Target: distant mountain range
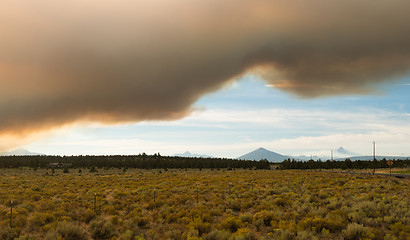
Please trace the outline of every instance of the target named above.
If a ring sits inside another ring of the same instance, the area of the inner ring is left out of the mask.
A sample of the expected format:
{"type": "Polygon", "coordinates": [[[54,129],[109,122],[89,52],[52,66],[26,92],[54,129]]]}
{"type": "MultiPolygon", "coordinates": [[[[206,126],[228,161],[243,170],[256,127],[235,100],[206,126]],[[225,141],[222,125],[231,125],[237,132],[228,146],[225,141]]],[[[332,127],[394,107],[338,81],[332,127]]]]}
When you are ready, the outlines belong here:
{"type": "MultiPolygon", "coordinates": [[[[387,159],[385,160],[395,159],[399,159],[403,160],[406,159],[410,159],[410,157],[406,157],[392,156],[377,156],[376,154],[376,159],[378,160],[387,159]]],[[[353,157],[348,157],[349,159],[353,161],[360,160],[373,160],[373,156],[355,156],[353,157]]],[[[343,161],[347,158],[339,158],[337,159],[334,160],[341,160],[343,161]]]]}
{"type": "MultiPolygon", "coordinates": [[[[236,159],[247,160],[261,160],[265,159],[271,162],[281,162],[284,160],[289,158],[301,161],[306,161],[311,159],[316,160],[321,159],[325,161],[329,159],[329,156],[320,157],[318,156],[307,156],[303,155],[297,156],[292,156],[282,155],[278,153],[268,150],[264,148],[260,147],[260,148],[239,157],[236,159]]],[[[334,154],[337,153],[339,154],[333,159],[339,161],[343,161],[347,158],[353,161],[360,160],[373,160],[373,156],[356,156],[359,155],[349,151],[342,147],[337,148],[339,149],[334,150],[334,154]],[[343,157],[339,156],[342,155],[343,157]]],[[[0,153],[0,156],[44,156],[47,154],[32,152],[22,148],[19,148],[14,150],[0,153]]],[[[187,151],[179,154],[174,154],[173,156],[185,157],[196,158],[214,158],[213,156],[202,154],[193,154],[187,151]]],[[[396,156],[380,156],[376,155],[376,159],[380,160],[384,158],[388,160],[391,159],[410,159],[409,155],[408,157],[403,156],[402,157],[396,156]]]]}
{"type": "Polygon", "coordinates": [[[186,152],[178,154],[174,154],[174,156],[182,157],[186,157],[195,158],[195,157],[200,158],[213,158],[212,156],[201,154],[193,154],[188,151],[186,151],[186,152]]]}
{"type": "Polygon", "coordinates": [[[0,153],[0,156],[31,156],[40,155],[44,155],[46,154],[31,152],[27,150],[22,148],[19,148],[11,151],[5,152],[0,153]]]}
{"type": "MultiPolygon", "coordinates": [[[[271,162],[281,162],[286,159],[290,158],[291,159],[306,161],[311,159],[316,160],[321,159],[325,161],[329,159],[329,156],[325,157],[313,156],[303,156],[305,155],[297,156],[290,156],[282,155],[278,153],[271,151],[261,147],[253,151],[239,157],[236,159],[247,160],[261,160],[265,159],[271,162]]],[[[340,147],[334,151],[335,156],[338,156],[334,160],[342,161],[348,158],[353,161],[358,160],[373,160],[373,156],[357,156],[358,154],[349,151],[342,147],[340,147]]],[[[409,159],[410,157],[386,156],[377,156],[376,154],[376,159],[380,160],[384,158],[387,159],[409,159]]]]}
{"type": "Polygon", "coordinates": [[[347,156],[358,156],[359,154],[349,151],[342,147],[338,147],[340,148],[336,149],[335,153],[336,153],[347,156]]]}
{"type": "Polygon", "coordinates": [[[251,152],[246,154],[239,157],[238,158],[238,159],[245,160],[260,160],[265,159],[271,162],[280,162],[290,157],[288,156],[282,155],[268,150],[264,148],[261,147],[251,152]]]}
{"type": "Polygon", "coordinates": [[[316,160],[323,159],[319,156],[313,155],[314,156],[299,155],[297,156],[289,156],[289,158],[297,160],[301,161],[299,160],[306,161],[312,159],[312,160],[316,160]]]}

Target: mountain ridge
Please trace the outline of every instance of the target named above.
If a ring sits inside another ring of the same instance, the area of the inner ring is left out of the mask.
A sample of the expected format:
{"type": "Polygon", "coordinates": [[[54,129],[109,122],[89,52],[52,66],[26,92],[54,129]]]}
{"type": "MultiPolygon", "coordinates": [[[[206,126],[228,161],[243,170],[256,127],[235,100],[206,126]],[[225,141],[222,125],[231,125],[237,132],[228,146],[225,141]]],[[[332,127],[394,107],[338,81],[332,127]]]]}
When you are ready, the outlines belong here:
{"type": "Polygon", "coordinates": [[[45,156],[46,154],[32,152],[27,150],[23,148],[19,148],[9,151],[0,153],[0,156],[45,156]]]}
{"type": "MultiPolygon", "coordinates": [[[[304,156],[306,155],[293,156],[283,155],[266,149],[262,147],[236,158],[243,160],[261,160],[265,159],[271,162],[281,162],[286,159],[294,159],[300,161],[307,161],[311,159],[316,160],[322,159],[322,161],[330,160],[329,156],[304,156]]],[[[346,156],[342,157],[335,157],[334,160],[339,161],[344,161],[345,159],[349,159],[353,161],[360,160],[373,160],[373,156],[359,155],[354,156],[355,153],[349,151],[342,147],[340,147],[334,151],[346,156]]],[[[381,155],[379,156],[375,155],[377,160],[385,159],[389,160],[390,159],[409,159],[410,157],[402,156],[403,157],[397,156],[385,156],[381,155]]]]}
{"type": "Polygon", "coordinates": [[[282,155],[278,153],[268,150],[262,147],[259,148],[253,151],[243,155],[237,158],[237,159],[244,160],[261,160],[265,159],[271,162],[280,162],[290,157],[288,156],[282,155]]]}
{"type": "Polygon", "coordinates": [[[213,158],[213,157],[208,155],[202,154],[195,154],[194,152],[194,154],[188,151],[187,151],[183,153],[175,154],[172,156],[183,157],[198,158],[213,158]]]}
{"type": "Polygon", "coordinates": [[[335,152],[336,153],[337,153],[347,156],[356,156],[361,155],[347,150],[343,147],[340,147],[336,149],[335,152]]]}

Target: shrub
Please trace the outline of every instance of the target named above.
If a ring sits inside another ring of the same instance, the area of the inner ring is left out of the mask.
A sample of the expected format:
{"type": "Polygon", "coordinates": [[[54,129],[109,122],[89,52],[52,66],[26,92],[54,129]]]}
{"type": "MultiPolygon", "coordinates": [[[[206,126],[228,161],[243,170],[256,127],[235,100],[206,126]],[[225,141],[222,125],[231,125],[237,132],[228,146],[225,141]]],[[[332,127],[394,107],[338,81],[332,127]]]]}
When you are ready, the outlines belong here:
{"type": "Polygon", "coordinates": [[[280,198],[277,198],[272,202],[276,205],[280,207],[284,207],[288,205],[290,205],[290,204],[289,200],[283,197],[278,197],[280,198]]]}
{"type": "Polygon", "coordinates": [[[254,222],[264,222],[262,223],[266,226],[271,226],[271,222],[274,221],[278,220],[277,219],[275,215],[272,211],[267,211],[263,210],[255,214],[253,217],[254,222]]]}
{"type": "Polygon", "coordinates": [[[227,202],[227,206],[229,209],[233,209],[232,210],[237,212],[241,210],[241,205],[240,201],[236,200],[230,200],[227,202]]]}
{"type": "Polygon", "coordinates": [[[365,201],[361,202],[356,205],[357,209],[358,209],[362,212],[368,217],[376,217],[377,215],[377,204],[375,202],[371,201],[365,201]]]}
{"type": "Polygon", "coordinates": [[[121,240],[133,240],[133,239],[134,232],[133,231],[128,229],[129,230],[127,230],[118,238],[121,240]]]}
{"type": "Polygon", "coordinates": [[[291,231],[284,229],[285,230],[280,230],[276,231],[272,234],[268,234],[270,235],[274,238],[272,239],[280,239],[287,240],[291,240],[295,239],[295,234],[291,231]]]}
{"type": "Polygon", "coordinates": [[[205,238],[207,240],[226,240],[230,237],[230,233],[225,231],[216,230],[214,231],[213,231],[207,234],[205,238]]]}
{"type": "Polygon", "coordinates": [[[61,222],[57,227],[57,233],[65,240],[87,240],[88,238],[87,234],[83,229],[83,228],[71,222],[61,222]]]}
{"type": "Polygon", "coordinates": [[[45,240],[58,240],[59,236],[59,234],[55,231],[52,230],[48,232],[47,233],[45,236],[45,240]]]}
{"type": "Polygon", "coordinates": [[[41,199],[41,195],[39,194],[33,194],[31,197],[32,200],[35,201],[39,201],[41,199]]]}
{"type": "Polygon", "coordinates": [[[49,213],[37,213],[37,212],[33,214],[33,216],[29,219],[29,223],[30,221],[32,227],[40,227],[53,222],[55,221],[55,216],[49,213]]]}
{"type": "Polygon", "coordinates": [[[96,215],[94,211],[90,209],[85,210],[83,213],[82,213],[80,218],[82,222],[88,223],[96,217],[96,215]]]}
{"type": "Polygon", "coordinates": [[[15,240],[13,239],[18,238],[19,234],[15,228],[6,227],[2,226],[0,226],[0,239],[5,240],[15,240]]]}
{"type": "Polygon", "coordinates": [[[144,227],[148,225],[149,223],[149,219],[148,217],[140,216],[138,217],[137,218],[136,216],[135,221],[138,227],[144,227]]]}
{"type": "Polygon", "coordinates": [[[315,236],[314,235],[312,232],[305,231],[301,231],[297,233],[296,240],[316,240],[319,238],[315,236]]]}
{"type": "Polygon", "coordinates": [[[390,225],[391,230],[398,236],[399,236],[399,239],[408,239],[410,231],[410,226],[408,224],[404,224],[401,222],[397,222],[394,224],[390,225]]]}
{"type": "Polygon", "coordinates": [[[252,223],[252,216],[249,214],[244,214],[246,215],[241,215],[240,218],[242,222],[247,223],[252,223]]]}
{"type": "Polygon", "coordinates": [[[342,233],[345,240],[360,240],[369,239],[373,238],[373,234],[369,231],[369,229],[360,224],[354,223],[347,225],[347,229],[343,230],[342,233]]]}
{"type": "Polygon", "coordinates": [[[397,238],[390,234],[386,234],[388,235],[384,236],[383,240],[397,240],[397,238]]]}
{"type": "Polygon", "coordinates": [[[115,228],[111,222],[103,219],[101,218],[93,220],[90,224],[90,228],[91,234],[93,239],[98,240],[102,240],[111,239],[115,234],[115,228]]]}
{"type": "Polygon", "coordinates": [[[197,230],[199,234],[199,236],[203,236],[202,235],[209,232],[211,228],[211,227],[210,223],[204,222],[200,219],[198,218],[194,220],[196,221],[190,223],[189,226],[197,230]]]}
{"type": "Polygon", "coordinates": [[[339,232],[342,228],[343,230],[343,223],[339,221],[336,219],[330,220],[332,219],[326,219],[320,218],[314,217],[316,218],[307,218],[303,220],[299,223],[299,227],[304,230],[312,230],[317,232],[321,232],[324,229],[330,230],[330,232],[339,232]]]}
{"type": "Polygon", "coordinates": [[[230,216],[232,217],[228,217],[221,222],[221,224],[222,228],[228,230],[232,232],[236,232],[241,226],[242,225],[242,221],[240,219],[230,216]]]}
{"type": "Polygon", "coordinates": [[[166,234],[164,234],[166,239],[169,240],[177,240],[182,239],[182,231],[181,231],[178,229],[173,229],[168,231],[164,233],[166,234]]]}
{"type": "Polygon", "coordinates": [[[237,233],[233,236],[235,240],[256,240],[257,238],[255,234],[247,228],[241,228],[239,229],[238,229],[237,233]]]}

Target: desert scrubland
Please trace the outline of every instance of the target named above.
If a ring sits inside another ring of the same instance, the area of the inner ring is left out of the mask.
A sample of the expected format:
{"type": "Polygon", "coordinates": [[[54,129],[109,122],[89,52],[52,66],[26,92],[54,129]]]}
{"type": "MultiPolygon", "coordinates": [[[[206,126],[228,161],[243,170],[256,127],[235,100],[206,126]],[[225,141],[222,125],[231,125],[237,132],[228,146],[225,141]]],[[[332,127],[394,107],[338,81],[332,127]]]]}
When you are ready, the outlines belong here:
{"type": "Polygon", "coordinates": [[[400,179],[392,177],[295,170],[284,170],[216,169],[212,170],[184,169],[139,170],[135,169],[98,169],[94,172],[89,169],[42,169],[20,168],[18,169],[0,169],[0,239],[77,239],[218,239],[398,239],[405,240],[410,239],[410,183],[408,179],[400,179]]]}

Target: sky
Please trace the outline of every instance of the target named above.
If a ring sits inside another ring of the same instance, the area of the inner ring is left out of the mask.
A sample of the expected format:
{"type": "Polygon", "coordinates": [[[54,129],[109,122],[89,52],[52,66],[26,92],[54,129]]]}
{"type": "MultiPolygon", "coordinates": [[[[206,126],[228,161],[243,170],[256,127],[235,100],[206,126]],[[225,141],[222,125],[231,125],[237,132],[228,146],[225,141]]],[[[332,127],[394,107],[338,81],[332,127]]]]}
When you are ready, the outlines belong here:
{"type": "Polygon", "coordinates": [[[156,0],[100,0],[59,2],[48,0],[31,1],[23,0],[5,0],[0,2],[0,104],[0,152],[22,147],[35,152],[64,155],[91,154],[117,154],[160,153],[165,156],[188,151],[220,157],[237,157],[261,146],[284,155],[330,155],[330,150],[341,146],[358,154],[371,155],[373,141],[377,141],[377,153],[381,155],[409,156],[410,130],[409,119],[410,49],[409,14],[410,2],[401,0],[384,1],[364,0],[326,1],[276,0],[176,1],[156,0]]]}
{"type": "MultiPolygon", "coordinates": [[[[301,99],[270,86],[257,77],[251,75],[244,77],[216,92],[203,96],[194,105],[195,111],[183,119],[171,121],[150,121],[128,124],[107,126],[102,124],[76,125],[24,146],[28,150],[42,153],[62,155],[81,154],[137,154],[143,152],[153,154],[158,152],[163,155],[171,155],[188,151],[192,153],[205,154],[220,157],[235,158],[261,147],[286,155],[315,155],[330,158],[330,151],[342,147],[359,155],[372,155],[373,147],[372,142],[377,141],[377,155],[409,156],[410,130],[410,78],[399,80],[390,86],[380,86],[380,93],[369,95],[353,95],[312,99],[301,99]]],[[[339,155],[334,151],[335,157],[339,155]]]]}

